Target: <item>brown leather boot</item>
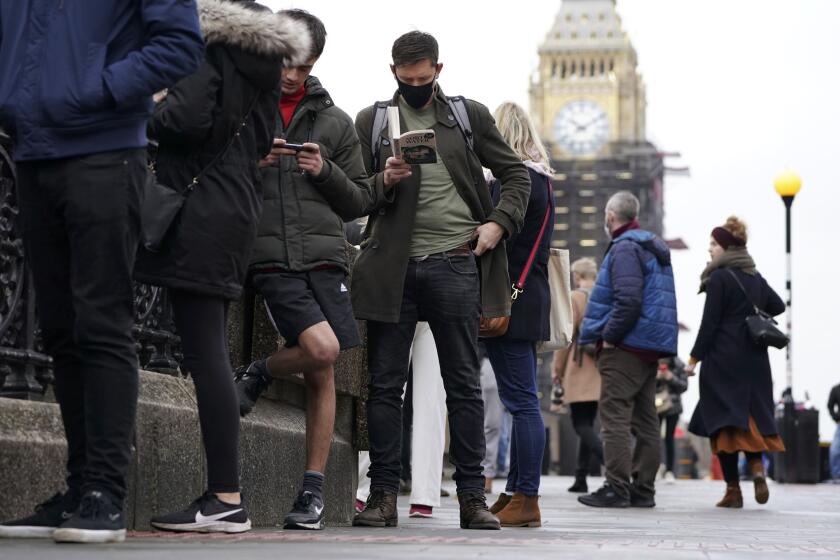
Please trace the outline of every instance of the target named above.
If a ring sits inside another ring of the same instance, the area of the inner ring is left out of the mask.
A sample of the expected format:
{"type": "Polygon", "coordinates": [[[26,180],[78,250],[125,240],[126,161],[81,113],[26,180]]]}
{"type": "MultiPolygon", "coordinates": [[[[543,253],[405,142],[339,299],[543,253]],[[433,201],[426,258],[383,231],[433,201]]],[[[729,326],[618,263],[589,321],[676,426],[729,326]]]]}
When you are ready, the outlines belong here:
{"type": "Polygon", "coordinates": [[[397,492],[390,492],[380,488],[372,489],[363,511],[355,515],[352,526],[380,527],[395,527],[398,525],[397,502],[397,492]]]}
{"type": "Polygon", "coordinates": [[[769,499],[769,490],[766,479],[763,463],[761,459],[749,460],[749,467],[753,478],[755,499],[758,504],[766,504],[769,499]]]}
{"type": "Polygon", "coordinates": [[[732,483],[727,483],[726,492],[722,500],[716,504],[717,507],[730,508],[743,508],[743,499],[739,483],[736,482],[732,483]]]}
{"type": "Polygon", "coordinates": [[[461,494],[458,495],[460,510],[460,525],[462,529],[480,529],[499,530],[501,527],[498,519],[489,511],[487,507],[483,490],[461,494]]]}
{"type": "Polygon", "coordinates": [[[489,509],[490,513],[497,514],[508,505],[511,500],[511,495],[502,492],[494,503],[489,509]]]}
{"type": "Polygon", "coordinates": [[[541,527],[541,516],[538,502],[539,496],[527,496],[521,493],[516,492],[507,506],[497,514],[498,519],[503,527],[541,527]]]}

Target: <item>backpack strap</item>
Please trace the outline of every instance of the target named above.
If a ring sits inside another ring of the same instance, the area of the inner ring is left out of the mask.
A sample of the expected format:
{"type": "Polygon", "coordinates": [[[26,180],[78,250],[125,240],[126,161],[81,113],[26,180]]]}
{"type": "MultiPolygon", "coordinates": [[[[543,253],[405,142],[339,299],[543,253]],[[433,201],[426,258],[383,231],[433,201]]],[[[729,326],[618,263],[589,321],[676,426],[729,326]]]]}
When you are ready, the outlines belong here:
{"type": "Polygon", "coordinates": [[[374,118],[371,133],[372,171],[377,173],[380,168],[381,134],[388,124],[387,113],[387,109],[391,103],[390,101],[378,101],[373,105],[374,113],[374,118]]]}
{"type": "Polygon", "coordinates": [[[461,131],[470,150],[474,152],[474,138],[467,110],[465,98],[462,96],[457,96],[453,97],[447,97],[447,104],[452,112],[458,126],[461,131]]]}

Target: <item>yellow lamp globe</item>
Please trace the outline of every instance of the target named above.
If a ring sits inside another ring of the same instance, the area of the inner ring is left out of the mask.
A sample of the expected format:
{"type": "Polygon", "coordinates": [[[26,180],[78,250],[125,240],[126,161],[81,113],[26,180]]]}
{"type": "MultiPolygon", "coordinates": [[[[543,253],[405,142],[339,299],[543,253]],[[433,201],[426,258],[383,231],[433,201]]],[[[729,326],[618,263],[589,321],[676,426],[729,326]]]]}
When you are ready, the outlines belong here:
{"type": "Polygon", "coordinates": [[[801,179],[794,171],[784,171],[775,178],[774,185],[775,189],[778,194],[783,197],[793,197],[801,190],[801,179]]]}

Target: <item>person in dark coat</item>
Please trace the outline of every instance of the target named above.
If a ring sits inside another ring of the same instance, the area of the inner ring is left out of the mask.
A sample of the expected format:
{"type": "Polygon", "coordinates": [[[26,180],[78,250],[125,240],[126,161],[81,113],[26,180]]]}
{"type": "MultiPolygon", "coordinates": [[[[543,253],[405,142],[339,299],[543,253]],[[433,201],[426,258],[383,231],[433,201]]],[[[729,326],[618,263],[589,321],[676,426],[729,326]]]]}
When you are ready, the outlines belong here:
{"type": "Polygon", "coordinates": [[[227,348],[226,318],[229,299],[239,298],[261,211],[260,179],[258,161],[270,151],[278,96],[276,88],[285,56],[306,60],[311,41],[304,24],[244,4],[217,0],[201,0],[199,14],[206,45],[205,61],[196,73],[178,82],[158,105],[148,131],[159,143],[156,165],[159,181],[180,190],[199,178],[159,253],[142,250],[135,273],[139,281],[169,288],[176,328],[181,338],[184,359],[181,367],[193,376],[207,464],[208,491],[183,511],[155,517],[150,522],[156,528],[176,531],[243,532],[252,526],[240,498],[238,441],[239,410],[227,348]]]}
{"type": "MultiPolygon", "coordinates": [[[[554,202],[548,156],[526,111],[511,101],[498,106],[494,116],[502,136],[527,166],[532,186],[522,229],[507,239],[508,271],[512,282],[517,283],[526,268],[530,265],[522,291],[513,302],[508,330],[503,336],[484,339],[485,346],[496,377],[500,400],[513,417],[510,467],[505,491],[490,509],[504,526],[540,527],[541,517],[538,502],[538,494],[545,437],[545,432],[537,392],[536,343],[550,338],[550,297],[547,266],[554,223],[554,202]]],[[[500,197],[500,182],[494,181],[492,187],[495,203],[500,197]]]]}
{"type": "Polygon", "coordinates": [[[674,482],[675,478],[674,472],[675,458],[675,431],[683,410],[681,395],[688,389],[688,382],[685,370],[685,364],[679,357],[674,356],[660,360],[656,381],[657,401],[656,403],[660,421],[660,430],[664,423],[665,458],[663,479],[668,483],[674,482]]]}
{"type": "Polygon", "coordinates": [[[761,453],[785,451],[775,420],[771,370],[766,347],[757,346],[750,337],[745,319],[754,313],[753,305],[774,317],[785,311],[785,304],[758,272],[754,262],[747,250],[747,231],[744,223],[733,215],[724,225],[713,230],[709,250],[711,261],[701,275],[701,292],[707,293],[702,321],[686,372],[693,375],[697,364],[702,362],[700,381],[700,398],[688,428],[697,435],[711,438],[712,451],[718,456],[727,485],[726,496],[716,505],[720,507],[743,508],[743,500],[739,484],[738,453],[745,452],[754,480],[756,502],[764,504],[769,498],[761,453]]]}
{"type": "MultiPolygon", "coordinates": [[[[198,69],[203,51],[195,2],[186,0],[94,0],[59,2],[52,0],[0,0],[0,124],[13,138],[17,175],[16,193],[21,219],[5,204],[2,213],[5,226],[22,227],[24,252],[36,295],[38,322],[45,352],[52,357],[53,385],[67,441],[67,489],[37,506],[33,515],[0,524],[0,537],[41,537],[63,542],[122,542],[125,538],[124,502],[131,459],[138,389],[138,364],[132,330],[135,314],[132,275],[140,231],[140,209],[146,177],[146,125],[153,108],[152,95],[198,69]]],[[[18,320],[3,310],[3,321],[18,320]]]]}

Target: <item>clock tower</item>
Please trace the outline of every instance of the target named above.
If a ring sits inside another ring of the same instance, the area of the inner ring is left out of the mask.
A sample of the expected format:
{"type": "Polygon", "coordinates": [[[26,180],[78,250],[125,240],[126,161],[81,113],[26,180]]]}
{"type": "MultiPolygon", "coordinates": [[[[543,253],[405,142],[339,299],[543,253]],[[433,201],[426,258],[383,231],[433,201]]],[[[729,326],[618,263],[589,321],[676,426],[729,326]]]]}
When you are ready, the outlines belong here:
{"type": "Polygon", "coordinates": [[[636,52],[621,25],[621,20],[615,9],[615,0],[564,0],[553,24],[539,48],[539,69],[530,88],[531,110],[536,122],[541,124],[541,134],[548,142],[554,159],[590,157],[609,155],[611,142],[637,142],[645,139],[645,86],[637,70],[636,52]]]}
{"type": "Polygon", "coordinates": [[[640,220],[643,228],[662,235],[664,214],[663,187],[663,155],[646,138],[645,118],[646,108],[645,86],[639,71],[636,51],[622,27],[615,0],[563,0],[558,14],[539,48],[539,66],[530,83],[530,104],[532,116],[552,159],[556,213],[552,246],[569,249],[572,260],[588,255],[600,260],[609,242],[603,231],[604,208],[610,196],[621,189],[633,192],[641,201],[640,220]]]}

